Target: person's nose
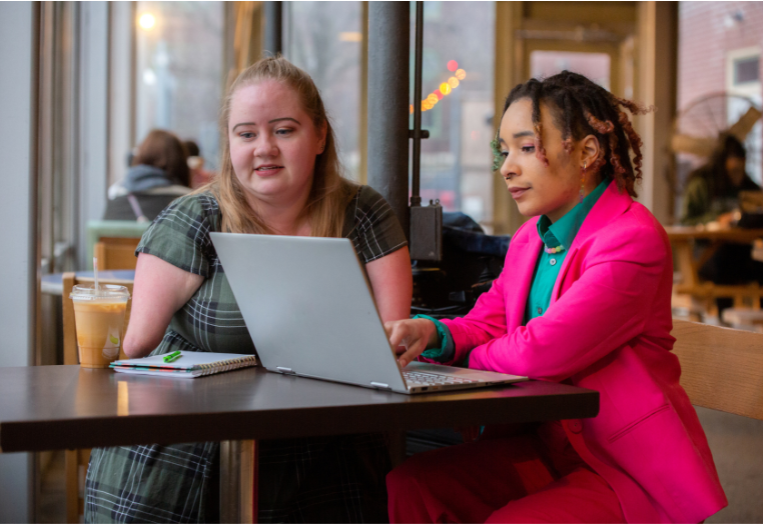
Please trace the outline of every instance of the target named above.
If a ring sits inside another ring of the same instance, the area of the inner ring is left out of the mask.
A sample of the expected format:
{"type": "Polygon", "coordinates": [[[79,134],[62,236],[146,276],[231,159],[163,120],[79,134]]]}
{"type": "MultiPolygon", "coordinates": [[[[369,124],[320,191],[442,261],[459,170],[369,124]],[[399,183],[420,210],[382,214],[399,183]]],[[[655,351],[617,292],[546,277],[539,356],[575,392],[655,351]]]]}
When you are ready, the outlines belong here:
{"type": "Polygon", "coordinates": [[[278,155],[278,148],[273,137],[264,134],[259,137],[255,147],[254,156],[258,158],[265,158],[265,159],[274,157],[278,155]]]}
{"type": "Polygon", "coordinates": [[[509,181],[516,176],[518,176],[521,172],[519,167],[510,153],[508,154],[504,160],[504,161],[500,168],[500,173],[506,181],[509,181]]]}

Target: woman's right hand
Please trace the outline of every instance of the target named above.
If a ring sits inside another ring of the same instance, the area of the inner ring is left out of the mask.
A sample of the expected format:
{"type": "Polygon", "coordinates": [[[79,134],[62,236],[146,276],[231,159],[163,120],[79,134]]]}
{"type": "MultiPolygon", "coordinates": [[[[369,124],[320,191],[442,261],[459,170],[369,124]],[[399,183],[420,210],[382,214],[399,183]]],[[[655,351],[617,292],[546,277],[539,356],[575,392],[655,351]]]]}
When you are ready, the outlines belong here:
{"type": "Polygon", "coordinates": [[[398,362],[403,368],[412,361],[426,349],[440,347],[440,343],[435,324],[429,319],[422,318],[420,319],[406,319],[388,322],[384,324],[389,340],[395,351],[399,355],[398,362]]]}

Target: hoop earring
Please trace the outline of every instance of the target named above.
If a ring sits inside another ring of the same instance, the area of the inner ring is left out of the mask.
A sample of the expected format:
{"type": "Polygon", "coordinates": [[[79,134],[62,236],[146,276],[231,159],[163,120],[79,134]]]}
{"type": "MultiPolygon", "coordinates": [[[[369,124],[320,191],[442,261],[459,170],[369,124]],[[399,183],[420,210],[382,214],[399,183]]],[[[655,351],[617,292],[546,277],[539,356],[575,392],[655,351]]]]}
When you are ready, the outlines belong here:
{"type": "Polygon", "coordinates": [[[585,162],[582,170],[581,181],[581,185],[579,193],[579,202],[582,203],[584,199],[584,189],[586,177],[587,164],[585,162]]]}

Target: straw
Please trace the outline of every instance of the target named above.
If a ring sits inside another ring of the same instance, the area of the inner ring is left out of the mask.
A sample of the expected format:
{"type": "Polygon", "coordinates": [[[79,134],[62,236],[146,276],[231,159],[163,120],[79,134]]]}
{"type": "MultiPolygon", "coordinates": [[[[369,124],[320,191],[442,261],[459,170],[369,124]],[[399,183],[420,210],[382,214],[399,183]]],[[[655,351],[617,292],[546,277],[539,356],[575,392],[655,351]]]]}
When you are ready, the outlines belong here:
{"type": "Polygon", "coordinates": [[[97,257],[93,257],[94,280],[94,284],[96,292],[99,288],[98,275],[98,268],[97,257]]]}

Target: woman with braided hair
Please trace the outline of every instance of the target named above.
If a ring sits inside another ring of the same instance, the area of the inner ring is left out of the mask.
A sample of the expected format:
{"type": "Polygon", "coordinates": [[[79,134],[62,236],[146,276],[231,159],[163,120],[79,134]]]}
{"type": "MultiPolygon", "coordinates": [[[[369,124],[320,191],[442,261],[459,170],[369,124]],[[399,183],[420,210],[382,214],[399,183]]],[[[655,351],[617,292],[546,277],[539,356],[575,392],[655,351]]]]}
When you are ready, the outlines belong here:
{"type": "Polygon", "coordinates": [[[403,366],[421,354],[420,360],[451,364],[467,362],[470,368],[510,373],[597,390],[600,394],[600,412],[594,419],[566,420],[509,427],[487,426],[477,441],[415,455],[388,475],[389,515],[392,522],[609,523],[700,522],[727,505],[703,430],[684,390],[679,385],[680,367],[672,349],[671,287],[673,267],[668,239],[660,224],[645,207],[634,201],[636,181],[641,178],[641,143],[626,112],[637,114],[648,110],[619,98],[579,74],[564,72],[541,81],[531,80],[514,88],[507,98],[495,147],[501,175],[522,214],[531,217],[513,236],[503,272],[466,317],[437,321],[424,317],[387,323],[386,328],[403,366]]]}

